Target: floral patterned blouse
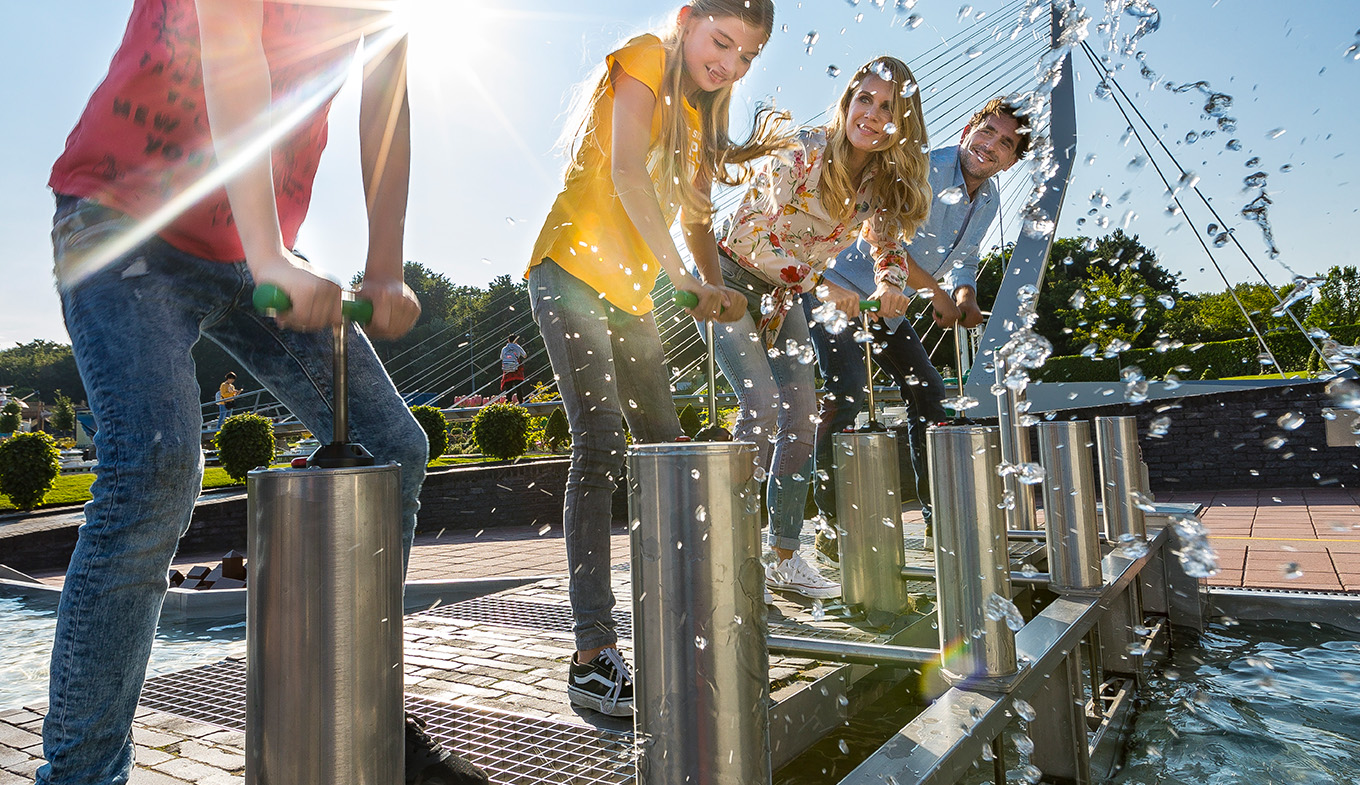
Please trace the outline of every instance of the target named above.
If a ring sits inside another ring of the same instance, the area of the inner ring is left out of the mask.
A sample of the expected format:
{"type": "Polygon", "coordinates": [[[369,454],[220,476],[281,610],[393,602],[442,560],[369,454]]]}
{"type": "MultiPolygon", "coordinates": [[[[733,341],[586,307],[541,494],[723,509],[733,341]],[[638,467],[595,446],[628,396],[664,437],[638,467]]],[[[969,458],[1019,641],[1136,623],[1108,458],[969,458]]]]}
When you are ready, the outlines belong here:
{"type": "Polygon", "coordinates": [[[838,254],[862,236],[872,249],[876,281],[905,288],[907,277],[906,244],[899,235],[886,241],[873,235],[868,220],[873,215],[865,185],[855,196],[855,213],[849,222],[836,222],[822,204],[818,187],[827,144],[826,128],[801,129],[793,150],[767,158],[733,217],[730,230],[720,244],[728,256],[772,285],[795,295],[814,289],[821,273],[835,260],[838,254]]]}

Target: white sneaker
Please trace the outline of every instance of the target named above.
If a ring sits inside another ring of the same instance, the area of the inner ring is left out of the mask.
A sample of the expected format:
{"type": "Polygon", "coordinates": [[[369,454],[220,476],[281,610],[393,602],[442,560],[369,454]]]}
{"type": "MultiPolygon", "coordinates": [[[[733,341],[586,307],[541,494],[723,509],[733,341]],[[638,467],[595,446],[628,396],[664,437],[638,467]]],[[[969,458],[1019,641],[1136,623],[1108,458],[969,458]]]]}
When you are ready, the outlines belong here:
{"type": "Polygon", "coordinates": [[[766,581],[768,586],[775,589],[793,591],[811,599],[827,599],[841,596],[840,583],[832,581],[821,575],[816,568],[804,561],[799,553],[795,552],[789,559],[766,566],[766,581]]]}

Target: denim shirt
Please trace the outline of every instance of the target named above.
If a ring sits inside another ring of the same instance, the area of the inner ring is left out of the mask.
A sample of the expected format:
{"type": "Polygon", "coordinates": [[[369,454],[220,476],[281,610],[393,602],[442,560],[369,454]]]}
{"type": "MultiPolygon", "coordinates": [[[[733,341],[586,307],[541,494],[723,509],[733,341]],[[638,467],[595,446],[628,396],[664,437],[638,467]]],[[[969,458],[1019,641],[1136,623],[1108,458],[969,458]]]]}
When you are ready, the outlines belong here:
{"type": "MultiPolygon", "coordinates": [[[[945,288],[951,291],[962,286],[976,287],[980,245],[999,209],[999,184],[996,176],[981,183],[973,200],[968,198],[958,157],[958,144],[931,151],[929,179],[931,191],[935,194],[928,217],[915,234],[908,249],[909,255],[924,270],[943,282],[945,288]],[[953,204],[946,203],[941,194],[956,187],[962,196],[953,204]]],[[[873,262],[862,243],[856,243],[841,254],[824,276],[836,284],[869,295],[876,287],[873,262]]],[[[903,322],[900,318],[885,320],[891,330],[903,322]]]]}

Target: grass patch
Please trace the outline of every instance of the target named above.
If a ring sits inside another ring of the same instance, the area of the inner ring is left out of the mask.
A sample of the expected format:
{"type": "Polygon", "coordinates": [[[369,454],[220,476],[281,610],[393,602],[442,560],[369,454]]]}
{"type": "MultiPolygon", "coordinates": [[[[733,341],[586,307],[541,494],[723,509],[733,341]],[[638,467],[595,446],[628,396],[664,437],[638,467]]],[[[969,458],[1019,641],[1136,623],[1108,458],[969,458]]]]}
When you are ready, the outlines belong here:
{"type": "MultiPolygon", "coordinates": [[[[91,472],[61,475],[56,479],[54,488],[45,495],[43,502],[37,509],[79,504],[83,504],[91,499],[90,488],[95,479],[95,474],[91,472]]],[[[244,487],[243,484],[235,482],[221,467],[206,467],[202,486],[206,490],[233,486],[244,487]]],[[[0,511],[9,512],[17,510],[6,495],[0,494],[0,511]]]]}

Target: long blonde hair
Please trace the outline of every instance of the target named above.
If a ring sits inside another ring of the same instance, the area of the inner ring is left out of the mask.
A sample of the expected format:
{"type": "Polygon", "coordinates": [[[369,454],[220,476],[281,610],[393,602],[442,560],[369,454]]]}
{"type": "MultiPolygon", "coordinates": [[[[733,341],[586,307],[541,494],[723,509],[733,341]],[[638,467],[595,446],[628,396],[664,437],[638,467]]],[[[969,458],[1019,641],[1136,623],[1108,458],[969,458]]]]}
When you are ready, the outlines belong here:
{"type": "Polygon", "coordinates": [[[832,217],[842,221],[850,220],[856,211],[854,201],[860,186],[852,180],[845,163],[851,155],[851,146],[846,134],[847,117],[853,96],[867,76],[876,76],[892,84],[893,94],[891,109],[893,129],[886,147],[872,153],[864,174],[869,177],[869,200],[873,210],[871,229],[878,236],[886,239],[899,234],[909,239],[927,218],[932,199],[928,178],[929,166],[927,134],[916,80],[906,64],[892,56],[880,56],[861,67],[854,75],[832,112],[833,118],[828,125],[826,154],[819,182],[822,203],[832,217]]]}
{"type": "MultiPolygon", "coordinates": [[[[684,100],[681,84],[684,69],[682,51],[689,25],[679,24],[678,19],[660,37],[666,53],[661,88],[661,130],[648,153],[648,168],[660,186],[658,196],[665,203],[682,207],[688,218],[707,222],[712,216],[711,194],[699,191],[694,180],[736,185],[746,181],[752,173],[748,162],[790,145],[793,138],[783,131],[790,115],[765,106],[757,110],[749,139],[737,145],[728,135],[732,84],[711,92],[701,92],[692,103],[700,115],[702,143],[696,172],[686,172],[691,133],[679,103],[684,100]]],[[[774,7],[772,0],[690,0],[690,18],[735,18],[762,31],[767,41],[773,29],[774,7]]],[[[563,146],[569,151],[568,174],[584,168],[583,143],[602,119],[596,116],[596,108],[608,89],[610,76],[607,71],[591,79],[594,85],[572,113],[580,118],[567,125],[575,130],[563,146]]]]}

